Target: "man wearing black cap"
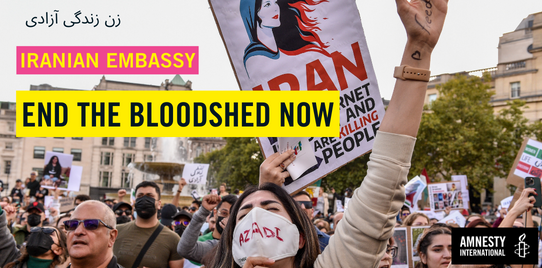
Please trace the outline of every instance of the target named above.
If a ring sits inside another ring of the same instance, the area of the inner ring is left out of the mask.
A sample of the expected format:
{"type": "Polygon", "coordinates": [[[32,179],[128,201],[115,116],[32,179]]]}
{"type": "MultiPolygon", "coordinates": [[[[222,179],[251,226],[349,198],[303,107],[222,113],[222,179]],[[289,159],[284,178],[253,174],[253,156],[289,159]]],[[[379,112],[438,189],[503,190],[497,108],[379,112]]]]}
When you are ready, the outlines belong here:
{"type": "Polygon", "coordinates": [[[119,202],[113,206],[113,210],[115,214],[117,224],[121,224],[129,222],[133,220],[133,215],[132,213],[133,209],[131,205],[125,202],[119,202]]]}
{"type": "Polygon", "coordinates": [[[166,227],[173,231],[174,227],[172,226],[173,220],[173,216],[177,214],[178,210],[177,210],[176,206],[175,206],[171,204],[167,204],[162,207],[160,223],[166,227]]]}
{"type": "Polygon", "coordinates": [[[178,212],[171,218],[173,218],[172,227],[176,234],[177,233],[181,238],[185,229],[186,229],[190,222],[192,218],[192,214],[183,210],[182,210],[178,212]]]}
{"type": "Polygon", "coordinates": [[[27,239],[30,233],[30,229],[33,227],[42,227],[45,219],[44,207],[42,203],[35,201],[29,204],[24,215],[26,215],[26,225],[21,226],[21,228],[14,228],[13,233],[16,239],[18,245],[22,245],[27,239]]]}

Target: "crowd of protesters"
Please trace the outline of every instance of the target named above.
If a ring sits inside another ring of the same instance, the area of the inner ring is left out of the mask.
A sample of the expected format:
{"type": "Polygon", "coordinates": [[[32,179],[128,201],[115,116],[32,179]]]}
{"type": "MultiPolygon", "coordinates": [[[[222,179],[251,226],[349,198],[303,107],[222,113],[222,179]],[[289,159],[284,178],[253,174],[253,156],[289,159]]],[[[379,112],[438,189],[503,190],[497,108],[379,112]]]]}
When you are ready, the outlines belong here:
{"type": "MultiPolygon", "coordinates": [[[[413,213],[403,206],[405,199],[404,189],[421,117],[427,83],[398,78],[391,101],[374,142],[367,173],[361,186],[355,189],[347,188],[341,196],[332,189],[330,196],[322,191],[314,199],[307,192],[301,191],[291,196],[281,186],[289,175],[285,168],[295,160],[294,150],[272,154],[260,166],[260,185],[245,189],[241,195],[228,193],[226,185],[220,185],[218,192],[194,201],[189,207],[179,207],[179,195],[186,183],[183,178],[179,180],[179,189],[170,204],[162,204],[160,187],[154,182],[144,181],[135,186],[135,201],[124,200],[126,190],[118,190],[118,199],[90,200],[90,196],[80,195],[75,197],[74,209],[60,213],[59,196],[66,194],[58,190],[49,191],[41,186],[34,171],[24,185],[19,179],[10,196],[0,201],[0,267],[90,267],[94,268],[135,267],[199,267],[218,268],[281,267],[290,268],[369,267],[389,268],[397,251],[392,235],[396,226],[430,226],[423,233],[416,247],[421,259],[416,268],[450,267],[452,226],[441,223],[421,213],[413,213]],[[46,195],[53,195],[52,204],[46,208],[43,203],[46,195]],[[344,211],[336,207],[337,201],[344,205],[344,211]]],[[[447,10],[447,0],[419,1],[396,0],[398,13],[406,30],[408,38],[401,64],[423,69],[429,69],[431,54],[439,38],[447,10]],[[427,17],[426,3],[431,3],[431,27],[425,27],[416,19],[427,17]]],[[[525,189],[510,211],[499,211],[500,218],[491,225],[483,216],[496,213],[490,207],[482,215],[466,215],[467,226],[453,226],[467,228],[518,227],[533,227],[534,223],[530,217],[534,199],[530,194],[536,194],[533,189],[525,189]]],[[[475,267],[491,267],[497,265],[489,264],[475,267]]]]}

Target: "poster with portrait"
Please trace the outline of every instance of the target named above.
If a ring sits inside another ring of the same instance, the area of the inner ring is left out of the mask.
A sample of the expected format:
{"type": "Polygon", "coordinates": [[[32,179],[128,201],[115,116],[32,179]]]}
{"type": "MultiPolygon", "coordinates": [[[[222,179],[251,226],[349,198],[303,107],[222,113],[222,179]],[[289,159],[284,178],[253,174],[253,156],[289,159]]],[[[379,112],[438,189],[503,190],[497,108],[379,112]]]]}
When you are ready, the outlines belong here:
{"type": "Polygon", "coordinates": [[[451,181],[453,182],[432,183],[428,185],[428,190],[430,203],[430,207],[432,211],[442,211],[449,207],[452,209],[461,210],[468,207],[468,203],[463,198],[463,194],[461,190],[461,181],[451,181]]]}
{"type": "Polygon", "coordinates": [[[409,246],[410,250],[410,259],[409,263],[412,265],[409,267],[415,267],[420,260],[420,257],[418,252],[417,251],[417,247],[424,231],[426,229],[430,227],[428,226],[418,226],[416,227],[409,227],[407,228],[409,235],[410,242],[409,246]]]}
{"type": "Polygon", "coordinates": [[[44,163],[43,176],[40,183],[46,188],[60,188],[67,189],[69,183],[71,172],[72,167],[73,155],[49,151],[46,151],[45,156],[44,163]]]}
{"type": "Polygon", "coordinates": [[[524,184],[524,178],[529,176],[542,178],[542,143],[538,141],[526,138],[525,139],[517,155],[507,179],[508,183],[519,187],[519,186],[524,184]]]}
{"type": "MultiPolygon", "coordinates": [[[[336,90],[341,92],[340,107],[341,121],[339,137],[308,137],[317,162],[296,179],[287,179],[284,188],[290,193],[297,192],[340,167],[371,150],[377,130],[384,115],[384,109],[366,42],[360,16],[355,1],[345,0],[279,0],[275,1],[263,0],[209,0],[241,90],[336,90]]],[[[260,138],[259,143],[265,157],[279,151],[278,138],[260,138]]]]}
{"type": "Polygon", "coordinates": [[[408,249],[409,243],[408,239],[407,230],[405,227],[399,227],[395,229],[393,236],[395,244],[391,246],[397,247],[396,251],[397,251],[396,255],[393,259],[392,266],[390,267],[399,268],[408,268],[408,249]]]}

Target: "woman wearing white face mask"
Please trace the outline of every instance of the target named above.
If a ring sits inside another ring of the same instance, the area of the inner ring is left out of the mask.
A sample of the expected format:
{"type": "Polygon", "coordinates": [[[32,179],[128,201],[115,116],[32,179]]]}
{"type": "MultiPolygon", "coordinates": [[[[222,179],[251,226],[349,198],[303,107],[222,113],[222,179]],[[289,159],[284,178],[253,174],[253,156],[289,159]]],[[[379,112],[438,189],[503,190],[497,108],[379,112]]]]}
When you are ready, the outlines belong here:
{"type": "Polygon", "coordinates": [[[424,73],[427,81],[431,55],[440,35],[447,10],[447,0],[396,0],[398,12],[407,32],[408,39],[401,63],[394,76],[398,78],[391,101],[374,142],[369,169],[362,185],[355,190],[346,212],[324,252],[319,255],[319,246],[315,229],[299,205],[280,187],[289,173],[283,171],[285,166],[292,162],[291,151],[270,156],[260,167],[260,179],[264,182],[271,182],[275,184],[263,184],[257,189],[248,189],[231,209],[230,218],[221,238],[214,260],[208,267],[213,268],[252,268],[257,267],[314,268],[378,267],[386,251],[389,238],[392,236],[396,217],[405,200],[404,187],[406,182],[415,141],[421,118],[426,92],[427,82],[421,81],[416,75],[424,73]]]}

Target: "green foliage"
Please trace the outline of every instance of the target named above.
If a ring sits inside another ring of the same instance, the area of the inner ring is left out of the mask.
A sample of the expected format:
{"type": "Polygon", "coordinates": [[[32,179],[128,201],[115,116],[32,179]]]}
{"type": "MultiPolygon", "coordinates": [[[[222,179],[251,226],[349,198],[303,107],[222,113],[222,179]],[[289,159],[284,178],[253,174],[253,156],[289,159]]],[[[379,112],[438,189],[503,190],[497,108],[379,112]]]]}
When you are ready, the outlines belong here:
{"type": "Polygon", "coordinates": [[[226,146],[220,150],[217,150],[210,153],[199,156],[193,161],[200,163],[210,163],[209,176],[212,181],[217,181],[216,188],[221,183],[225,182],[231,189],[238,189],[243,190],[249,185],[257,185],[259,177],[259,167],[263,160],[263,156],[260,151],[260,147],[255,138],[224,138],[227,142],[226,146]]]}
{"type": "Polygon", "coordinates": [[[487,74],[484,78],[459,76],[438,87],[439,98],[432,103],[427,112],[423,114],[410,172],[410,177],[420,174],[422,169],[426,169],[429,176],[433,181],[450,180],[452,175],[467,175],[470,187],[474,188],[475,192],[479,192],[483,189],[492,189],[494,177],[506,177],[509,171],[524,137],[529,137],[540,131],[540,124],[529,125],[528,120],[524,118],[522,109],[526,103],[516,100],[508,103],[510,107],[502,109],[496,116],[490,102],[493,92],[489,90],[490,86],[483,81],[491,81],[487,74]]]}
{"type": "Polygon", "coordinates": [[[322,181],[322,185],[329,190],[332,188],[336,189],[337,193],[342,194],[347,187],[354,189],[360,186],[367,173],[368,168],[367,164],[369,160],[370,153],[369,153],[357,158],[325,177],[322,181]]]}

